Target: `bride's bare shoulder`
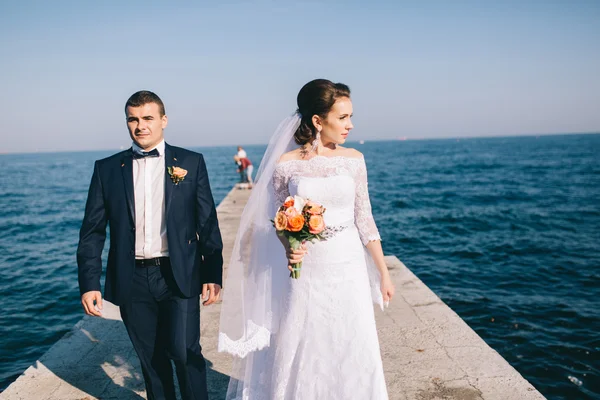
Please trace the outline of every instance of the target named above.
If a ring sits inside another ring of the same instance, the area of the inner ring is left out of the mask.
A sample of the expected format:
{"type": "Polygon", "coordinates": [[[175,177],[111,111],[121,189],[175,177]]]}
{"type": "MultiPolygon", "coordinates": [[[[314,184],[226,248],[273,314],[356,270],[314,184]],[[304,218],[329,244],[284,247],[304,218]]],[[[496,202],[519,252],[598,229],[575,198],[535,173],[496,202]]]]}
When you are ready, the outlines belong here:
{"type": "Polygon", "coordinates": [[[279,159],[278,162],[279,163],[292,160],[301,160],[302,158],[302,154],[300,150],[302,150],[299,148],[294,150],[293,150],[283,154],[279,159]]]}
{"type": "Polygon", "coordinates": [[[342,156],[350,158],[364,158],[363,154],[359,151],[353,148],[349,148],[338,146],[339,155],[342,156]]]}

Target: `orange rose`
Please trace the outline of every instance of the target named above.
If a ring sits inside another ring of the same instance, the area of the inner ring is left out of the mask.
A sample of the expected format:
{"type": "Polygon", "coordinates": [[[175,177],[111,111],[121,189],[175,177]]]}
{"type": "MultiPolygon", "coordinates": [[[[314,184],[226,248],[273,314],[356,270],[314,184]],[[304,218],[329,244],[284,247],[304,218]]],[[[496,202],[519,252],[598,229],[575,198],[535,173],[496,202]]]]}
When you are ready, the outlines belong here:
{"type": "Polygon", "coordinates": [[[319,204],[311,201],[307,201],[304,208],[305,212],[306,212],[312,215],[322,214],[323,211],[323,207],[319,204]]]}
{"type": "Polygon", "coordinates": [[[285,230],[287,225],[287,220],[288,222],[286,215],[282,212],[277,212],[276,217],[275,215],[274,223],[276,230],[281,231],[285,230]]]}
{"type": "Polygon", "coordinates": [[[187,175],[188,171],[182,168],[178,167],[173,167],[172,171],[172,175],[176,177],[181,179],[185,177],[187,175]]]}
{"type": "Polygon", "coordinates": [[[287,209],[294,206],[294,198],[290,196],[288,196],[285,201],[283,205],[284,208],[287,209]]]}
{"type": "Polygon", "coordinates": [[[293,216],[287,218],[287,229],[292,232],[297,232],[301,231],[304,226],[305,221],[304,216],[298,213],[293,216]]]}
{"type": "Polygon", "coordinates": [[[311,215],[308,223],[309,231],[312,234],[320,234],[325,229],[325,225],[323,217],[320,215],[311,215]]]}

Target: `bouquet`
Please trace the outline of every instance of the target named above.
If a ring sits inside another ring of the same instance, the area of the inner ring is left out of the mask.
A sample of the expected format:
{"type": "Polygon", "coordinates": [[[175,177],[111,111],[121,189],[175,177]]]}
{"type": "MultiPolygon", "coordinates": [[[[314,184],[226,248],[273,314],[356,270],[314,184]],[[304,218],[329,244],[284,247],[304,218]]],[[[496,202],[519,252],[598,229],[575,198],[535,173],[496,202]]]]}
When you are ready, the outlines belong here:
{"type": "MultiPolygon", "coordinates": [[[[323,217],[325,209],[322,205],[304,198],[298,196],[290,197],[285,200],[284,204],[279,207],[274,219],[272,221],[278,235],[285,236],[288,240],[292,249],[297,250],[305,241],[325,240],[327,236],[326,228],[323,217]]],[[[295,265],[290,274],[290,278],[297,279],[300,277],[300,271],[302,262],[295,265]]]]}

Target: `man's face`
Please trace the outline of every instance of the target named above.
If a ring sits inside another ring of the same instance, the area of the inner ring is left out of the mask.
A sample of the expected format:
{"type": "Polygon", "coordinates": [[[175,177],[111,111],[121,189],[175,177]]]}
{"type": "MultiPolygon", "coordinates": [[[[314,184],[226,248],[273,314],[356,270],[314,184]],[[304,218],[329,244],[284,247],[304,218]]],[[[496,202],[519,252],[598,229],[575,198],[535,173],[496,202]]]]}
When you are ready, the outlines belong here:
{"type": "Polygon", "coordinates": [[[141,148],[145,150],[151,149],[163,140],[163,130],[167,125],[167,115],[160,116],[160,109],[157,103],[147,103],[139,107],[127,107],[126,112],[126,117],[129,133],[133,141],[141,148]]]}

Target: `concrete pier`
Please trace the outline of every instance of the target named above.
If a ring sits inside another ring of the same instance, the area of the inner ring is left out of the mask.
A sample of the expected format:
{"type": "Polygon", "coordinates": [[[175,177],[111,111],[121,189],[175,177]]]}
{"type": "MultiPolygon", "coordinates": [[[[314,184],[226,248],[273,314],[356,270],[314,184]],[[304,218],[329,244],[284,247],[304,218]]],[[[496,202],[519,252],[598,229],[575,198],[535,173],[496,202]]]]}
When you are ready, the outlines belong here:
{"type": "MultiPolygon", "coordinates": [[[[542,395],[497,353],[484,342],[462,319],[447,306],[396,257],[388,256],[386,260],[396,287],[396,296],[385,311],[376,310],[377,326],[390,400],[425,400],[448,399],[475,400],[513,400],[545,399],[542,395]]],[[[106,302],[102,318],[84,317],[81,321],[0,395],[1,400],[34,399],[62,400],[123,399],[145,399],[145,391],[139,363],[120,319],[118,308],[106,302]]],[[[231,356],[216,352],[220,303],[201,309],[201,331],[203,352],[209,364],[208,380],[211,399],[224,399],[231,366],[231,356]]],[[[224,244],[225,265],[228,264],[241,214],[251,191],[234,188],[217,208],[224,244]]]]}

